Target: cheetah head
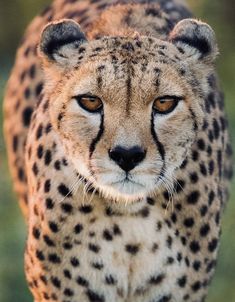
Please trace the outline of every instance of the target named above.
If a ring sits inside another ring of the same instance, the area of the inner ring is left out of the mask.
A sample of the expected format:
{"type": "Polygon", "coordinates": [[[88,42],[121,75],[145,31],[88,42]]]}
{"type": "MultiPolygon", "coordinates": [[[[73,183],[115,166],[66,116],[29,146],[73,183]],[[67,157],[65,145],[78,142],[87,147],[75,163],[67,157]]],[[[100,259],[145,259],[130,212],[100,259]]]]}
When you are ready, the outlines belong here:
{"type": "Polygon", "coordinates": [[[155,194],[162,188],[172,188],[174,181],[174,174],[184,161],[201,128],[204,114],[204,98],[208,90],[208,78],[213,69],[213,64],[217,54],[217,47],[214,32],[207,24],[191,19],[185,19],[177,24],[166,41],[139,35],[124,37],[105,37],[92,40],[88,40],[78,24],[70,19],[48,24],[41,35],[40,52],[43,63],[46,81],[45,92],[50,101],[49,111],[52,124],[54,129],[61,139],[62,146],[77,172],[89,181],[102,194],[112,200],[122,202],[133,202],[155,194]]]}

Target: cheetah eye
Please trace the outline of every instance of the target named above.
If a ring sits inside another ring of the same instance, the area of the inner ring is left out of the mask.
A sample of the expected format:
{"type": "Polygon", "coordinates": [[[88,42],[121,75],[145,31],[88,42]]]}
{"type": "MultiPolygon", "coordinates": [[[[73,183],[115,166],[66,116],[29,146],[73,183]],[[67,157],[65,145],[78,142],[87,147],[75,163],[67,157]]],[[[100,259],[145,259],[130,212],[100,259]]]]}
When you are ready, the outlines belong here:
{"type": "Polygon", "coordinates": [[[153,109],[155,113],[163,114],[167,114],[171,112],[175,109],[179,102],[179,101],[183,99],[183,97],[173,96],[164,96],[156,99],[153,104],[153,109]]]}
{"type": "Polygon", "coordinates": [[[74,97],[76,100],[79,106],[83,108],[85,110],[92,113],[96,113],[101,111],[103,107],[103,104],[99,97],[88,95],[79,95],[74,97]]]}

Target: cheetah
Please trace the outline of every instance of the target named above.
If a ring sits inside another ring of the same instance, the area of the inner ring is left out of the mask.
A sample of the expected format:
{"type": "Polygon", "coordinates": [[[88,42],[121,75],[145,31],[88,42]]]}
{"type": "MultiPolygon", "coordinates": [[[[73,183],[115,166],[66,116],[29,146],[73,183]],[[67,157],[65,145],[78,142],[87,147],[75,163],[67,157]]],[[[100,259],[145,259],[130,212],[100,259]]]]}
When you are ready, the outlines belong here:
{"type": "Polygon", "coordinates": [[[221,225],[221,216],[228,197],[229,181],[232,177],[231,149],[222,93],[219,86],[214,65],[218,52],[215,34],[209,25],[193,18],[185,2],[177,0],[121,1],[109,0],[56,0],[35,18],[27,30],[17,53],[16,61],[7,86],[4,105],[5,121],[4,125],[10,168],[28,229],[27,245],[25,251],[25,269],[27,280],[35,302],[57,301],[62,302],[205,302],[209,285],[215,270],[221,225]]]}

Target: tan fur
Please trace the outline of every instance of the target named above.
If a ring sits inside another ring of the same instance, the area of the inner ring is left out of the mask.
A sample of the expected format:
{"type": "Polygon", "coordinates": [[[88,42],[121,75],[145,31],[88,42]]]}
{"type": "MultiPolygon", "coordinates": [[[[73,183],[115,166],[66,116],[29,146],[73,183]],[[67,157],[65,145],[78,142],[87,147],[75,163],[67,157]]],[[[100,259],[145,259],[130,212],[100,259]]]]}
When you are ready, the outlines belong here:
{"type": "Polygon", "coordinates": [[[222,96],[219,89],[214,68],[214,61],[218,52],[214,32],[207,24],[193,19],[181,20],[191,16],[182,1],[159,1],[147,4],[140,0],[133,4],[122,1],[74,1],[55,0],[48,11],[35,18],[26,33],[24,41],[17,54],[16,63],[9,80],[4,103],[5,121],[4,125],[10,165],[15,186],[28,226],[28,235],[25,256],[25,267],[27,280],[35,302],[55,301],[64,302],[203,302],[206,298],[209,284],[213,276],[217,255],[223,208],[228,196],[228,185],[232,175],[231,162],[231,151],[222,96]],[[118,164],[110,158],[110,151],[119,145],[127,149],[137,145],[146,151],[145,158],[129,172],[129,182],[123,180],[125,174],[118,164]],[[100,98],[103,104],[103,112],[90,114],[80,106],[77,101],[79,95],[89,93],[100,98]],[[161,96],[179,97],[177,105],[171,113],[162,115],[153,111],[153,102],[161,96]]]}

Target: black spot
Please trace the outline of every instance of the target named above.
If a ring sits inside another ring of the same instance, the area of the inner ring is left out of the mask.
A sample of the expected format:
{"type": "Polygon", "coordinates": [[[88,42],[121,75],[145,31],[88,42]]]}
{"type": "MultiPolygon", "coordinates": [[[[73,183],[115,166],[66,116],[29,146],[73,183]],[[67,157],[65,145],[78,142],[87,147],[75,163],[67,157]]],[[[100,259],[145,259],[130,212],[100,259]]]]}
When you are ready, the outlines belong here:
{"type": "Polygon", "coordinates": [[[198,147],[201,151],[204,151],[206,146],[204,140],[203,139],[199,139],[197,143],[198,147]]]}
{"type": "Polygon", "coordinates": [[[76,280],[76,281],[80,286],[87,287],[89,286],[89,282],[84,278],[80,276],[78,276],[76,280]]]}
{"type": "Polygon", "coordinates": [[[201,216],[204,217],[206,214],[208,210],[208,207],[205,205],[203,205],[200,209],[201,216]]]}
{"type": "Polygon", "coordinates": [[[170,249],[171,249],[173,240],[171,236],[168,236],[166,242],[167,247],[170,249]]]}
{"type": "Polygon", "coordinates": [[[38,228],[34,227],[33,226],[33,230],[32,233],[35,239],[39,239],[40,237],[40,230],[38,228]]]}
{"type": "Polygon", "coordinates": [[[184,275],[183,277],[179,278],[177,282],[179,286],[183,288],[183,286],[184,288],[187,282],[187,277],[184,275]]]}
{"type": "Polygon", "coordinates": [[[142,208],[139,212],[139,216],[140,215],[144,218],[148,217],[149,215],[149,208],[147,207],[142,208]]]}
{"type": "Polygon", "coordinates": [[[118,225],[116,224],[114,224],[113,229],[114,236],[115,235],[121,235],[122,233],[118,225]]]}
{"type": "Polygon", "coordinates": [[[53,263],[56,264],[61,263],[61,260],[59,256],[55,253],[52,253],[48,255],[48,260],[53,263]]]}
{"type": "Polygon", "coordinates": [[[179,211],[183,210],[182,209],[182,205],[179,203],[178,202],[175,206],[175,208],[179,211]]]}
{"type": "Polygon", "coordinates": [[[128,244],[125,246],[125,250],[129,253],[133,255],[136,255],[137,254],[139,250],[139,246],[137,245],[128,244]]]}
{"type": "Polygon", "coordinates": [[[26,88],[24,92],[24,95],[26,99],[29,99],[31,95],[31,92],[29,88],[26,88]]]}
{"type": "Polygon", "coordinates": [[[39,145],[37,149],[37,156],[40,160],[43,156],[43,146],[41,145],[39,145]]]}
{"type": "Polygon", "coordinates": [[[214,135],[211,129],[210,131],[209,129],[208,133],[208,137],[211,143],[212,141],[213,143],[214,137],[214,135]]]}
{"type": "Polygon", "coordinates": [[[190,193],[187,198],[187,202],[190,204],[195,205],[197,203],[200,196],[200,195],[199,191],[194,191],[190,193]]]}
{"type": "Polygon", "coordinates": [[[199,252],[200,250],[200,246],[198,242],[196,241],[192,241],[190,244],[190,250],[195,254],[199,252]]]}
{"type": "Polygon", "coordinates": [[[162,223],[163,222],[159,221],[157,223],[157,231],[160,231],[162,228],[162,223]]]}
{"type": "Polygon", "coordinates": [[[103,238],[107,241],[112,241],[113,239],[113,237],[109,230],[105,229],[103,232],[103,238]]]}
{"type": "Polygon", "coordinates": [[[190,266],[190,262],[188,258],[189,257],[185,257],[185,263],[187,266],[188,268],[190,266]]]}
{"type": "Polygon", "coordinates": [[[51,183],[49,179],[47,179],[44,184],[44,192],[47,193],[49,192],[51,187],[51,183]]]}
{"type": "Polygon", "coordinates": [[[83,226],[81,224],[77,224],[74,228],[74,232],[77,234],[78,234],[83,230],[83,226]]]}
{"type": "Polygon", "coordinates": [[[155,204],[155,200],[151,198],[147,198],[147,203],[152,206],[156,205],[155,204]]]}
{"type": "Polygon", "coordinates": [[[36,134],[36,139],[39,139],[42,135],[43,131],[43,127],[42,124],[40,124],[37,129],[36,134]]]}
{"type": "Polygon", "coordinates": [[[61,210],[62,208],[63,212],[67,213],[71,213],[73,209],[72,205],[68,203],[62,203],[61,206],[61,210]]]}
{"type": "Polygon", "coordinates": [[[54,164],[54,166],[56,170],[60,170],[61,168],[60,161],[58,160],[56,160],[54,164]]]}
{"type": "Polygon", "coordinates": [[[43,105],[43,112],[44,114],[47,110],[49,106],[49,100],[47,100],[43,105]]]}
{"type": "Polygon", "coordinates": [[[177,217],[175,213],[172,213],[171,217],[171,221],[174,223],[178,222],[177,221],[177,217]]]}
{"type": "Polygon", "coordinates": [[[66,185],[62,183],[62,185],[61,183],[58,187],[58,191],[62,196],[67,197],[72,197],[72,194],[69,189],[66,185]]]}
{"type": "Polygon", "coordinates": [[[201,287],[201,282],[200,281],[196,281],[191,287],[194,292],[197,292],[201,287]]]}
{"type": "Polygon", "coordinates": [[[151,284],[156,285],[160,284],[164,279],[165,278],[165,274],[158,274],[160,275],[153,276],[150,278],[148,282],[151,284]]]}
{"type": "Polygon", "coordinates": [[[29,75],[31,79],[34,79],[35,77],[36,72],[36,68],[35,64],[32,64],[29,70],[29,75]]]}
{"type": "Polygon", "coordinates": [[[47,283],[47,279],[43,274],[42,276],[41,274],[40,279],[46,286],[48,282],[47,283]]]}
{"type": "Polygon", "coordinates": [[[107,275],[106,274],[105,279],[106,284],[111,285],[115,285],[117,282],[117,280],[111,275],[107,275]]]}
{"type": "Polygon", "coordinates": [[[178,252],[177,254],[177,258],[178,262],[181,262],[182,260],[182,254],[178,252]]]}
{"type": "Polygon", "coordinates": [[[154,243],[151,249],[154,254],[159,248],[159,245],[156,243],[154,243]]]}
{"type": "Polygon", "coordinates": [[[171,265],[172,264],[174,263],[174,258],[172,257],[168,257],[167,260],[167,264],[171,265]]]}
{"type": "Polygon", "coordinates": [[[155,302],[169,302],[171,299],[171,295],[165,295],[163,296],[158,300],[155,302]]]}
{"type": "Polygon", "coordinates": [[[85,206],[81,206],[79,209],[80,212],[84,214],[88,214],[92,212],[93,209],[92,206],[88,205],[83,205],[85,206]]]}
{"type": "Polygon", "coordinates": [[[183,192],[183,190],[185,186],[185,181],[181,179],[178,179],[176,183],[174,185],[174,191],[175,189],[176,193],[180,193],[182,190],[183,192]]]}
{"type": "Polygon", "coordinates": [[[90,264],[92,265],[92,267],[98,270],[102,270],[104,266],[102,263],[94,262],[90,264]]]}
{"type": "Polygon", "coordinates": [[[208,249],[210,252],[214,252],[216,250],[218,243],[218,241],[215,237],[213,240],[212,238],[212,242],[211,240],[208,245],[208,249]]]}
{"type": "Polygon", "coordinates": [[[21,168],[19,168],[18,171],[18,177],[21,182],[24,182],[26,179],[26,177],[23,169],[21,168]]]}
{"type": "Polygon", "coordinates": [[[70,263],[71,263],[73,267],[78,267],[80,264],[79,260],[75,257],[73,257],[70,259],[70,263]]]}
{"type": "Polygon", "coordinates": [[[192,153],[192,157],[193,161],[198,161],[199,157],[199,153],[198,152],[194,150],[192,153]]]}
{"type": "Polygon", "coordinates": [[[209,224],[204,224],[200,229],[200,234],[202,237],[206,237],[208,234],[210,230],[210,228],[209,224]]]}
{"type": "Polygon", "coordinates": [[[196,259],[193,263],[193,267],[195,271],[199,271],[201,267],[201,262],[197,260],[196,259]]]}
{"type": "Polygon", "coordinates": [[[66,159],[64,158],[63,157],[62,162],[64,166],[68,166],[68,163],[66,159]]]}
{"type": "Polygon", "coordinates": [[[40,261],[44,261],[45,259],[45,257],[42,251],[38,250],[36,250],[36,256],[40,261]]]}
{"type": "Polygon", "coordinates": [[[186,167],[188,163],[188,161],[186,158],[182,163],[180,167],[181,170],[184,170],[186,167]]]}
{"type": "Polygon", "coordinates": [[[33,109],[31,107],[27,107],[23,110],[22,117],[23,125],[26,127],[28,127],[30,124],[31,117],[33,112],[33,109]]]}
{"type": "Polygon", "coordinates": [[[208,197],[208,204],[211,205],[212,205],[213,201],[214,201],[215,195],[214,191],[211,190],[208,197]]]}
{"type": "Polygon", "coordinates": [[[104,296],[99,294],[100,293],[95,292],[90,289],[88,289],[86,293],[87,297],[88,297],[90,302],[105,302],[104,296]]]}
{"type": "Polygon", "coordinates": [[[49,221],[49,226],[50,230],[54,233],[57,233],[59,230],[58,226],[55,222],[51,221],[49,221]]]}
{"type": "Polygon", "coordinates": [[[212,159],[209,163],[208,168],[210,176],[211,175],[213,174],[215,165],[213,160],[212,159]]]}
{"type": "Polygon", "coordinates": [[[18,137],[19,136],[15,135],[13,137],[12,145],[14,153],[15,152],[17,151],[18,145],[18,137]]]}
{"type": "Polygon", "coordinates": [[[73,290],[68,288],[65,288],[64,293],[65,296],[72,297],[74,294],[73,290]]]}
{"type": "Polygon", "coordinates": [[[43,238],[45,242],[48,246],[53,247],[55,246],[55,244],[50,238],[48,235],[44,235],[43,238]]]}
{"type": "Polygon", "coordinates": [[[209,262],[209,265],[208,263],[206,270],[208,274],[216,265],[216,260],[213,260],[209,262]]]}
{"type": "Polygon", "coordinates": [[[35,163],[34,162],[32,169],[33,172],[35,176],[37,176],[39,171],[38,168],[37,164],[35,163]]]}
{"type": "Polygon", "coordinates": [[[65,269],[63,272],[65,277],[68,279],[71,279],[72,278],[71,274],[69,270],[65,269]]]}
{"type": "Polygon", "coordinates": [[[51,279],[52,284],[57,288],[61,288],[61,284],[60,280],[56,277],[52,276],[51,279]]]}
{"type": "Polygon", "coordinates": [[[200,171],[203,176],[207,176],[207,169],[204,163],[200,163],[200,171]]]}
{"type": "Polygon", "coordinates": [[[215,118],[213,121],[214,138],[217,139],[218,139],[220,134],[220,127],[218,122],[215,118]]]}
{"type": "Polygon", "coordinates": [[[63,243],[63,248],[66,250],[71,250],[73,246],[71,243],[67,242],[63,243]]]}
{"type": "Polygon", "coordinates": [[[186,218],[184,221],[184,225],[188,228],[192,228],[194,224],[194,220],[191,216],[190,218],[186,218]]]}
{"type": "Polygon", "coordinates": [[[50,150],[46,150],[44,160],[45,165],[47,165],[47,166],[51,163],[52,157],[51,151],[50,150]]]}
{"type": "Polygon", "coordinates": [[[43,83],[39,83],[39,85],[38,83],[35,89],[35,95],[38,97],[40,94],[43,88],[43,83]]]}
{"type": "Polygon", "coordinates": [[[45,202],[47,210],[48,209],[53,209],[54,205],[54,203],[52,199],[51,198],[47,198],[45,202]]]}
{"type": "Polygon", "coordinates": [[[187,242],[187,239],[183,236],[182,235],[181,240],[182,244],[185,246],[187,242]]]}
{"type": "Polygon", "coordinates": [[[45,129],[45,133],[47,134],[51,131],[52,127],[51,123],[48,123],[45,129]]]}
{"type": "Polygon", "coordinates": [[[95,252],[93,253],[98,253],[100,251],[100,247],[97,245],[90,243],[89,243],[88,247],[90,251],[95,252]]]}

